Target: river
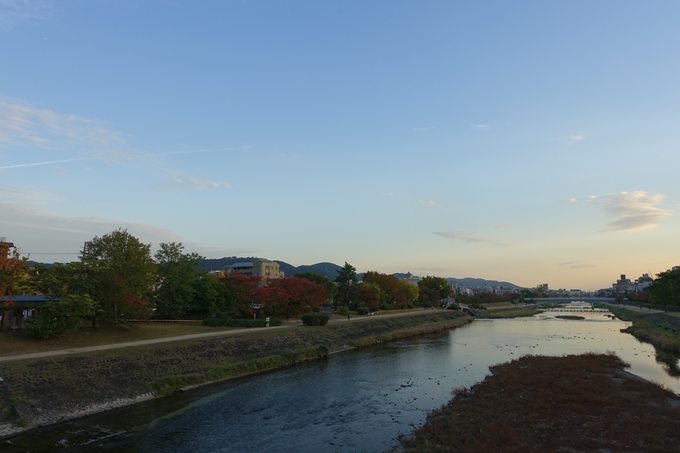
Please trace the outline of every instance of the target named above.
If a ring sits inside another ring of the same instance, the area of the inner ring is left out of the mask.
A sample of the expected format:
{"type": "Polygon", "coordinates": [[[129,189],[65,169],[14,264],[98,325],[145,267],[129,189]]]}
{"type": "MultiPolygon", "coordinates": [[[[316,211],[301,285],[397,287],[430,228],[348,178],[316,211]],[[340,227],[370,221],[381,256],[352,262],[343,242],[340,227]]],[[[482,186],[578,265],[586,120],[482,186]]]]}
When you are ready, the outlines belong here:
{"type": "Polygon", "coordinates": [[[631,364],[630,371],[649,380],[660,382],[680,394],[680,378],[671,376],[667,368],[677,369],[677,362],[657,363],[653,346],[638,342],[633,336],[619,332],[630,323],[610,319],[601,313],[574,313],[587,318],[580,321],[556,319],[556,315],[569,314],[547,312],[532,318],[480,320],[452,331],[380,345],[249,377],[237,379],[44,429],[31,431],[12,439],[13,445],[3,445],[9,453],[29,451],[33,453],[106,451],[113,453],[212,452],[381,452],[394,445],[397,434],[407,433],[424,421],[427,411],[442,405],[451,397],[451,389],[480,382],[489,373],[489,366],[508,361],[526,354],[555,355],[612,351],[631,364]]]}

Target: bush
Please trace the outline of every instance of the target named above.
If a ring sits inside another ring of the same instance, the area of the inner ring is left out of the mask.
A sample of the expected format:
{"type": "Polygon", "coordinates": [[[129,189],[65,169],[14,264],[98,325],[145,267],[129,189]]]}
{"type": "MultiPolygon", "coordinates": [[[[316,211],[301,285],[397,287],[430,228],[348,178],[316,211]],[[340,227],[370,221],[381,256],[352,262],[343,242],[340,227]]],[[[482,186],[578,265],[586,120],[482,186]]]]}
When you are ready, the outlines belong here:
{"type": "Polygon", "coordinates": [[[362,306],[357,308],[357,314],[360,315],[367,315],[369,311],[367,307],[362,306]]]}
{"type": "Polygon", "coordinates": [[[460,311],[460,306],[458,304],[454,303],[452,303],[446,308],[448,309],[460,311]]]}
{"type": "Polygon", "coordinates": [[[309,313],[303,315],[302,318],[303,324],[309,326],[322,326],[327,324],[330,318],[327,314],[323,313],[317,313],[313,312],[309,313]]]}
{"type": "Polygon", "coordinates": [[[54,338],[78,329],[87,317],[94,315],[96,304],[88,295],[81,296],[75,295],[64,296],[60,302],[47,302],[40,309],[39,315],[27,318],[26,323],[30,334],[42,339],[54,338]]]}
{"type": "Polygon", "coordinates": [[[343,307],[339,307],[335,312],[340,315],[346,316],[349,314],[349,310],[348,307],[342,306],[343,307]]]}

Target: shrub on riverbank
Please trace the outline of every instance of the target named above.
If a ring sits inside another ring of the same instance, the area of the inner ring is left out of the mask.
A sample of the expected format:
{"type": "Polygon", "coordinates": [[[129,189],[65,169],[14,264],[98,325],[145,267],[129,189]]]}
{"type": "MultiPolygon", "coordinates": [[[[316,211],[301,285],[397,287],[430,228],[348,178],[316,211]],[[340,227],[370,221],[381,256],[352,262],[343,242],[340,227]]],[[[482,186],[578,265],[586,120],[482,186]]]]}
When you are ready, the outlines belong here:
{"type": "Polygon", "coordinates": [[[370,312],[369,311],[368,307],[362,306],[357,308],[357,314],[360,315],[366,315],[370,312]]]}
{"type": "Polygon", "coordinates": [[[431,453],[440,452],[476,452],[617,451],[655,452],[677,451],[680,440],[680,398],[672,392],[625,372],[626,364],[614,355],[585,354],[560,357],[526,356],[512,362],[491,367],[491,375],[471,388],[454,391],[455,397],[440,409],[432,412],[428,417],[426,423],[411,435],[400,439],[405,452],[431,453]]]}
{"type": "Polygon", "coordinates": [[[302,315],[302,321],[304,325],[309,326],[322,326],[327,324],[330,318],[328,314],[317,312],[305,313],[307,314],[302,315]]]}

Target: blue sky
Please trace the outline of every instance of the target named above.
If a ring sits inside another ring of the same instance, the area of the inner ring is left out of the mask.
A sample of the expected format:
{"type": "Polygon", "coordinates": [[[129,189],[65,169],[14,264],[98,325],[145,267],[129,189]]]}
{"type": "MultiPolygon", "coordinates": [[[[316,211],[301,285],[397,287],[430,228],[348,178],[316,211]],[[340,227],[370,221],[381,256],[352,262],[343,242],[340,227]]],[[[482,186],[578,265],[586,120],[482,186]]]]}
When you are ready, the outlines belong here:
{"type": "Polygon", "coordinates": [[[147,243],[175,240],[209,257],[254,255],[301,265],[324,261],[353,263],[359,270],[507,280],[525,287],[547,282],[551,288],[595,289],[608,286],[622,273],[634,278],[645,272],[658,273],[680,263],[680,151],[680,2],[531,2],[324,2],[38,1],[0,0],[0,232],[37,261],[74,260],[84,241],[122,226],[147,243]]]}

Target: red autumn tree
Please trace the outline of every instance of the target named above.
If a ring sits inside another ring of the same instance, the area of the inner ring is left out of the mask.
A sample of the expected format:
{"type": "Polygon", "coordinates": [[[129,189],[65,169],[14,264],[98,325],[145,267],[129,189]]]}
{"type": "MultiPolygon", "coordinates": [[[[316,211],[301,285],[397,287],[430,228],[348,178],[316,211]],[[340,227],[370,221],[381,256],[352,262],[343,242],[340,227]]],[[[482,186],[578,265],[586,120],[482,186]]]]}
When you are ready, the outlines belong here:
{"type": "Polygon", "coordinates": [[[321,305],[326,302],[326,289],[323,285],[314,283],[304,278],[291,277],[286,279],[277,279],[269,281],[268,286],[257,289],[257,294],[256,298],[257,302],[264,305],[266,313],[277,316],[284,316],[288,318],[301,315],[312,311],[321,305]]]}
{"type": "Polygon", "coordinates": [[[370,311],[378,311],[380,303],[380,298],[379,294],[374,285],[366,283],[363,283],[357,291],[357,296],[358,300],[364,304],[370,311]]]}
{"type": "Polygon", "coordinates": [[[257,292],[262,283],[262,277],[248,276],[237,273],[229,273],[222,276],[221,279],[225,286],[226,291],[227,309],[243,317],[248,317],[252,315],[253,311],[251,307],[257,292]]]}
{"type": "Polygon", "coordinates": [[[10,249],[8,243],[0,242],[0,297],[7,296],[13,296],[16,288],[20,284],[21,280],[25,278],[27,270],[27,265],[28,257],[21,258],[16,248],[10,249]]]}

